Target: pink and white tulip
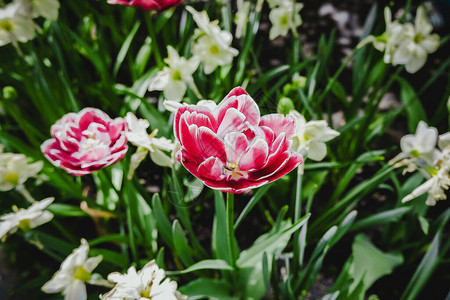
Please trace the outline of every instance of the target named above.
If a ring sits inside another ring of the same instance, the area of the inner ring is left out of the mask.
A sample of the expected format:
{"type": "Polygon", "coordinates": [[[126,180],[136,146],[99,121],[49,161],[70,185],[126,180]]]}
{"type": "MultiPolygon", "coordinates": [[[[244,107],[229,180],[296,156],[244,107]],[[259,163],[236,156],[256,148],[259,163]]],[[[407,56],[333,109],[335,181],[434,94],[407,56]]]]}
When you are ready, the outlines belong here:
{"type": "Polygon", "coordinates": [[[46,141],[41,145],[41,150],[45,156],[54,165],[62,168],[72,175],[85,175],[99,170],[115,163],[125,155],[128,149],[126,136],[127,124],[125,120],[121,118],[117,118],[113,120],[104,112],[95,108],[86,108],[77,113],[69,113],[59,120],[51,128],[51,134],[53,138],[46,141]]]}
{"type": "Polygon", "coordinates": [[[175,118],[174,127],[175,135],[181,146],[180,150],[176,154],[176,158],[185,166],[187,170],[211,188],[232,193],[238,193],[267,184],[285,175],[303,162],[303,157],[299,154],[289,150],[292,143],[291,139],[295,132],[295,119],[289,115],[285,117],[281,114],[271,114],[260,117],[259,107],[243,88],[237,87],[232,90],[216,108],[212,109],[204,106],[192,105],[179,107],[175,118]]]}
{"type": "Polygon", "coordinates": [[[136,6],[148,11],[161,11],[169,8],[174,7],[184,1],[182,0],[108,0],[109,5],[110,4],[117,4],[131,6],[136,6]]]}

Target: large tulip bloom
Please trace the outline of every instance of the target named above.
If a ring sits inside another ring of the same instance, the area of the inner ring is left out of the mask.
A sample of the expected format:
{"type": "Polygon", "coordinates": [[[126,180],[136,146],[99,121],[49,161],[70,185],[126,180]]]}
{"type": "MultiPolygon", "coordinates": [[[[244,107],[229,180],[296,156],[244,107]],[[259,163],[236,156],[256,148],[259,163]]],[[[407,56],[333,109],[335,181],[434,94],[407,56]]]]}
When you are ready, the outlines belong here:
{"type": "Polygon", "coordinates": [[[86,108],[78,113],[70,113],[64,116],[51,127],[51,134],[53,138],[46,141],[41,145],[41,150],[44,154],[54,165],[62,168],[72,175],[84,175],[97,171],[118,161],[126,154],[128,148],[126,134],[127,128],[127,124],[125,120],[121,118],[117,118],[113,120],[105,113],[98,109],[92,108],[86,108]]]}
{"type": "Polygon", "coordinates": [[[189,105],[180,107],[176,114],[174,125],[175,134],[181,146],[180,150],[176,152],[176,157],[187,169],[191,173],[211,188],[232,193],[240,193],[251,188],[255,188],[280,178],[301,164],[303,160],[301,155],[289,150],[295,130],[295,119],[289,115],[285,117],[280,114],[271,114],[260,117],[260,111],[254,100],[248,95],[244,89],[237,87],[232,90],[217,107],[213,109],[199,105],[189,105]]]}
{"type": "Polygon", "coordinates": [[[142,8],[148,11],[160,11],[176,6],[182,2],[184,1],[182,0],[109,0],[108,3],[111,4],[118,4],[130,6],[137,6],[142,8]]]}

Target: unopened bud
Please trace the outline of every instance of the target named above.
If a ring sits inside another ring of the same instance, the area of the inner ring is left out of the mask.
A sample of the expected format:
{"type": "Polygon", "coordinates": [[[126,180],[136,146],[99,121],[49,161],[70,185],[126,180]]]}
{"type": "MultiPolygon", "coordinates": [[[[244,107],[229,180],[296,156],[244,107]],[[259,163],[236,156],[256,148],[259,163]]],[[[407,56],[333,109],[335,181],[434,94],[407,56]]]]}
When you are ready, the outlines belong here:
{"type": "Polygon", "coordinates": [[[282,97],[279,101],[277,107],[277,112],[284,115],[287,115],[290,111],[295,109],[295,107],[293,101],[289,98],[286,97],[282,97]]]}
{"type": "Polygon", "coordinates": [[[18,95],[17,92],[15,88],[11,86],[5,86],[3,89],[2,93],[5,100],[14,100],[16,99],[18,95]]]}

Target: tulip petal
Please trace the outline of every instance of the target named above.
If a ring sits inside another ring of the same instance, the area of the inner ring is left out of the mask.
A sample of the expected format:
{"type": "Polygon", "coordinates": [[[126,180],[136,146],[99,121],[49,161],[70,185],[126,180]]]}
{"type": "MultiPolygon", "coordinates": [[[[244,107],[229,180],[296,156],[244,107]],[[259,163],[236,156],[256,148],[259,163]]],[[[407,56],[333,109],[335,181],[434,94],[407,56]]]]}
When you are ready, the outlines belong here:
{"type": "Polygon", "coordinates": [[[261,117],[261,122],[260,120],[259,126],[265,126],[270,128],[274,132],[275,136],[279,136],[283,131],[286,135],[286,138],[290,138],[294,136],[295,132],[295,120],[292,116],[288,115],[285,117],[281,114],[270,114],[261,117]]]}
{"type": "Polygon", "coordinates": [[[202,127],[198,129],[197,143],[202,153],[204,158],[217,157],[224,161],[226,160],[226,155],[225,146],[223,140],[218,137],[210,128],[202,127]]]}
{"type": "Polygon", "coordinates": [[[240,158],[247,148],[248,146],[248,141],[246,136],[242,133],[237,132],[233,132],[228,134],[227,134],[224,139],[225,150],[226,152],[226,161],[232,163],[238,162],[240,158]]]}
{"type": "Polygon", "coordinates": [[[216,132],[217,128],[217,122],[215,118],[207,106],[181,106],[177,111],[174,122],[174,132],[177,139],[180,140],[180,128],[178,124],[181,124],[181,119],[185,118],[188,125],[195,124],[199,126],[203,126],[207,127],[216,132]],[[190,115],[194,113],[194,117],[190,115]]]}
{"type": "Polygon", "coordinates": [[[219,181],[225,178],[224,171],[223,173],[224,168],[224,164],[219,158],[215,157],[211,157],[207,159],[201,164],[198,167],[197,173],[200,178],[205,178],[214,180],[219,181]]]}
{"type": "Polygon", "coordinates": [[[227,111],[232,108],[236,109],[242,113],[246,116],[245,121],[248,121],[250,125],[255,126],[259,125],[260,119],[260,113],[259,108],[255,101],[241,88],[234,88],[230,93],[217,107],[215,111],[219,125],[225,117],[227,111]]]}
{"type": "Polygon", "coordinates": [[[219,137],[224,137],[227,133],[234,132],[240,132],[244,130],[248,127],[248,125],[244,123],[246,116],[235,108],[229,108],[225,113],[225,114],[218,128],[217,133],[219,137]]]}
{"type": "Polygon", "coordinates": [[[265,165],[268,155],[269,148],[267,142],[261,138],[256,138],[248,148],[246,152],[242,156],[239,162],[239,169],[245,171],[249,170],[250,171],[260,168],[265,165]]]}

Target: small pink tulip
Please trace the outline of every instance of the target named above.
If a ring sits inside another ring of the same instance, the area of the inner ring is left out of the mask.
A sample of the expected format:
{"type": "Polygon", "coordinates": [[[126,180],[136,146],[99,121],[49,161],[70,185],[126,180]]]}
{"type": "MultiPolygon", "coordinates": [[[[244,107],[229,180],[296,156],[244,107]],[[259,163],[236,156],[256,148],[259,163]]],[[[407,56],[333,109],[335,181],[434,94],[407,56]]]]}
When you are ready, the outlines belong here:
{"type": "Polygon", "coordinates": [[[260,117],[260,112],[257,105],[244,89],[237,87],[232,90],[216,108],[212,110],[206,106],[194,105],[180,107],[176,114],[174,125],[175,135],[182,148],[176,153],[176,158],[185,166],[187,170],[211,188],[227,192],[238,193],[267,184],[285,175],[303,162],[302,156],[289,150],[295,130],[295,119],[289,115],[285,117],[281,114],[271,114],[260,117]]]}
{"type": "Polygon", "coordinates": [[[144,10],[151,11],[161,11],[169,8],[174,7],[184,1],[182,0],[108,0],[109,5],[110,4],[117,4],[131,6],[135,6],[143,8],[144,10]]]}
{"type": "Polygon", "coordinates": [[[62,168],[72,175],[85,175],[99,170],[115,163],[125,155],[128,149],[126,136],[127,126],[126,121],[121,118],[117,118],[113,120],[104,112],[95,108],[86,108],[77,113],[70,113],[64,116],[51,127],[51,134],[53,138],[46,141],[41,145],[41,150],[49,161],[54,165],[62,168]]]}

